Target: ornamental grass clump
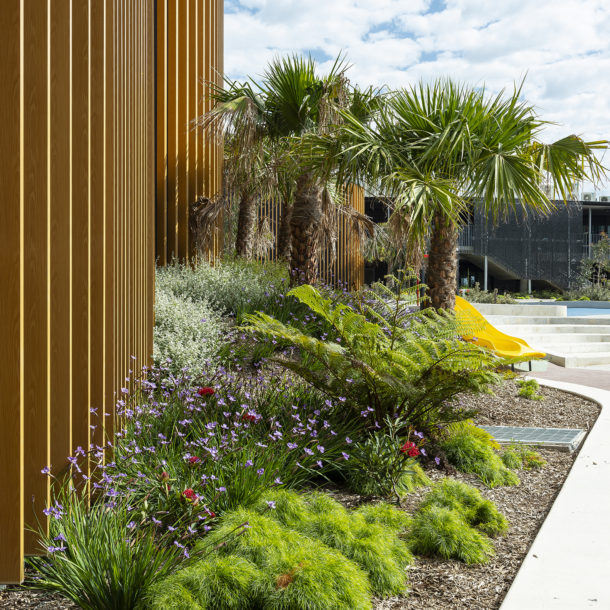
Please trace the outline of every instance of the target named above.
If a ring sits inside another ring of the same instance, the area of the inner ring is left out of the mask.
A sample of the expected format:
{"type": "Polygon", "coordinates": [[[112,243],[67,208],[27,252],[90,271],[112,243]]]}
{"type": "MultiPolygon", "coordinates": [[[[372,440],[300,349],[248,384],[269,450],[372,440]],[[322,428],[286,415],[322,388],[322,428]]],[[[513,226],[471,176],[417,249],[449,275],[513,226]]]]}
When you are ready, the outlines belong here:
{"type": "Polygon", "coordinates": [[[487,536],[495,536],[505,533],[508,528],[508,522],[491,501],[484,499],[478,490],[464,483],[451,479],[444,479],[433,487],[420,504],[407,535],[407,542],[414,553],[424,555],[437,555],[447,559],[457,559],[469,564],[486,563],[494,553],[493,545],[487,536]]]}
{"type": "MultiPolygon", "coordinates": [[[[397,527],[388,527],[377,521],[366,519],[363,514],[356,511],[348,511],[339,503],[326,494],[316,493],[302,495],[283,490],[275,490],[264,495],[257,510],[266,512],[269,505],[274,506],[268,515],[287,527],[337,550],[356,563],[367,573],[374,593],[381,597],[404,594],[407,589],[406,569],[413,559],[406,544],[398,537],[397,527]]],[[[400,522],[398,515],[393,515],[394,522],[400,522]]],[[[408,519],[403,518],[403,524],[408,519]]]]}
{"type": "Polygon", "coordinates": [[[486,563],[494,553],[493,547],[490,540],[483,534],[468,525],[457,511],[442,507],[433,505],[416,512],[408,540],[412,552],[418,555],[431,556],[439,556],[446,559],[457,559],[468,564],[477,564],[486,563]]]}
{"type": "Polygon", "coordinates": [[[218,526],[198,547],[202,552],[221,544],[216,552],[223,556],[241,558],[256,566],[264,574],[257,584],[257,607],[301,610],[326,610],[330,608],[347,610],[371,608],[371,593],[369,581],[364,571],[340,552],[331,548],[319,541],[285,527],[268,515],[240,508],[225,515],[218,526]],[[226,544],[222,544],[232,532],[244,522],[248,522],[248,527],[242,535],[231,538],[226,544]]]}
{"type": "Polygon", "coordinates": [[[475,474],[489,487],[518,485],[520,481],[516,474],[507,468],[500,457],[494,450],[494,443],[485,438],[486,433],[482,431],[478,432],[475,426],[465,426],[449,429],[449,437],[440,443],[440,447],[444,452],[449,462],[460,471],[475,474]]]}
{"type": "Polygon", "coordinates": [[[251,562],[239,556],[220,556],[214,555],[209,558],[182,569],[168,578],[162,579],[148,591],[146,607],[152,610],[208,610],[212,609],[233,610],[245,610],[257,608],[265,584],[265,575],[261,569],[251,562]]]}
{"type": "Polygon", "coordinates": [[[539,453],[526,446],[520,445],[511,445],[505,449],[501,456],[503,462],[508,468],[515,469],[520,469],[522,468],[528,470],[543,468],[547,462],[539,453]]]}
{"type": "Polygon", "coordinates": [[[398,534],[404,533],[412,524],[412,517],[404,511],[399,509],[392,505],[384,502],[377,503],[366,503],[357,508],[354,512],[362,516],[367,523],[376,523],[396,532],[398,534]]]}
{"type": "Polygon", "coordinates": [[[477,489],[455,479],[445,478],[434,486],[421,503],[420,508],[425,508],[431,506],[438,506],[459,512],[467,523],[490,536],[496,536],[506,533],[508,529],[508,522],[491,501],[484,499],[477,489]]]}
{"type": "Polygon", "coordinates": [[[44,511],[49,515],[49,533],[39,532],[42,547],[47,556],[29,558],[28,563],[36,573],[33,588],[59,593],[84,610],[128,610],[139,608],[150,586],[159,579],[163,579],[184,564],[185,558],[180,548],[173,544],[166,533],[161,535],[148,525],[128,499],[116,499],[110,503],[100,501],[90,506],[85,493],[65,489],[58,495],[54,504],[44,511]]]}

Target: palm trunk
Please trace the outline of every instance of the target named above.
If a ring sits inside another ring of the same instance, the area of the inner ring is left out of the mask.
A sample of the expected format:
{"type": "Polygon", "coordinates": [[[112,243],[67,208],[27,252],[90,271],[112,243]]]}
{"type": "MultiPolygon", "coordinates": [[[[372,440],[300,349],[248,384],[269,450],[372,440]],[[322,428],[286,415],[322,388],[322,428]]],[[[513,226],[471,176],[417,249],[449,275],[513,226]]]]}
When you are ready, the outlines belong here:
{"type": "Polygon", "coordinates": [[[239,208],[237,231],[235,247],[237,256],[243,257],[248,260],[252,257],[253,242],[256,217],[256,200],[252,194],[244,192],[241,196],[239,208]]]}
{"type": "Polygon", "coordinates": [[[427,274],[430,300],[427,305],[439,309],[453,309],[455,305],[457,262],[458,229],[443,213],[437,213],[434,217],[431,235],[427,274]]]}
{"type": "Polygon", "coordinates": [[[290,224],[292,243],[290,269],[292,283],[303,284],[301,283],[315,284],[318,276],[318,262],[317,258],[318,236],[322,215],[322,195],[323,189],[320,181],[314,178],[311,174],[307,173],[299,177],[297,181],[295,197],[290,224]]]}
{"type": "Polygon", "coordinates": [[[289,260],[291,255],[291,247],[292,243],[291,234],[291,229],[292,203],[288,201],[284,200],[281,207],[281,215],[278,239],[278,258],[284,260],[289,260]]]}

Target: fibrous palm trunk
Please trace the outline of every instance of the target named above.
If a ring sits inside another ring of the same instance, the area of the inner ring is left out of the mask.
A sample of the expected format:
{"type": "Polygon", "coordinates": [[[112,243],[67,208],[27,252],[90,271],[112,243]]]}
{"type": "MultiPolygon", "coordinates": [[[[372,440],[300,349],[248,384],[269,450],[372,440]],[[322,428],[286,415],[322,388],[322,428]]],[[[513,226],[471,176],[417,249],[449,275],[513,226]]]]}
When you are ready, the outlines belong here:
{"type": "Polygon", "coordinates": [[[427,305],[439,309],[454,309],[455,301],[457,274],[457,256],[458,228],[443,214],[439,213],[434,216],[430,242],[430,248],[426,278],[429,289],[430,300],[427,305]]]}
{"type": "Polygon", "coordinates": [[[292,241],[290,271],[292,283],[301,283],[315,284],[318,276],[318,262],[317,258],[318,236],[322,215],[322,197],[323,189],[321,183],[310,174],[306,173],[297,179],[296,190],[290,224],[292,241]]]}
{"type": "Polygon", "coordinates": [[[291,253],[291,246],[292,242],[291,235],[291,226],[292,204],[291,202],[284,200],[281,207],[281,212],[280,225],[278,239],[278,258],[284,260],[289,260],[291,253]]]}
{"type": "Polygon", "coordinates": [[[237,256],[239,256],[249,260],[252,256],[254,233],[256,218],[256,201],[253,195],[248,192],[244,192],[241,196],[239,208],[237,231],[235,247],[237,256]]]}

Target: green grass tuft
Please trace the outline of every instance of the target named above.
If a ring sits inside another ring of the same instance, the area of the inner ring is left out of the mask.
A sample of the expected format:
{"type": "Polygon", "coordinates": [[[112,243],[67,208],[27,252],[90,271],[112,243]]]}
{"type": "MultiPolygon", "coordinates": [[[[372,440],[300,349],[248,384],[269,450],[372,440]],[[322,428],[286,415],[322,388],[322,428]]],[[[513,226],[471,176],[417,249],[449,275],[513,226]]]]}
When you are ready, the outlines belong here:
{"type": "Polygon", "coordinates": [[[446,454],[448,461],[460,471],[475,474],[489,487],[518,485],[520,481],[516,474],[506,467],[499,455],[487,444],[465,429],[459,431],[451,436],[441,444],[441,448],[446,454]]]}
{"type": "Polygon", "coordinates": [[[422,509],[417,512],[408,538],[411,550],[416,554],[425,555],[437,555],[447,559],[457,559],[469,564],[475,564],[486,563],[494,553],[493,546],[487,537],[469,526],[457,511],[434,505],[422,509]]]}
{"type": "Polygon", "coordinates": [[[355,512],[363,517],[367,523],[376,523],[399,533],[406,531],[412,523],[412,518],[405,512],[388,503],[377,503],[375,504],[364,504],[358,508],[355,512]]]}
{"type": "Polygon", "coordinates": [[[218,528],[199,544],[199,549],[209,549],[221,544],[218,553],[239,557],[252,563],[264,573],[260,582],[259,607],[274,609],[323,610],[329,608],[346,609],[362,609],[371,607],[370,586],[368,579],[362,569],[338,551],[327,546],[321,542],[284,527],[268,515],[242,509],[225,514],[218,528]],[[250,525],[239,537],[232,534],[246,521],[250,525]]]}
{"type": "Polygon", "coordinates": [[[265,581],[265,574],[252,563],[245,559],[237,556],[227,556],[223,557],[213,556],[177,573],[156,585],[148,594],[148,606],[153,610],[205,610],[209,609],[236,610],[246,610],[257,607],[265,581]]]}
{"type": "Polygon", "coordinates": [[[520,445],[511,445],[505,449],[502,455],[502,461],[508,468],[517,469],[523,468],[527,470],[543,468],[547,463],[539,453],[526,446],[520,445]]]}
{"type": "Polygon", "coordinates": [[[433,488],[425,497],[419,508],[436,506],[456,511],[461,515],[467,524],[480,530],[491,536],[495,536],[505,533],[508,529],[508,522],[491,501],[484,499],[477,489],[454,479],[446,478],[436,484],[433,488]]]}
{"type": "Polygon", "coordinates": [[[396,534],[411,520],[406,514],[387,505],[382,509],[377,509],[379,516],[376,520],[370,517],[376,513],[369,509],[369,520],[359,511],[348,511],[339,503],[326,494],[314,493],[303,496],[286,490],[275,490],[265,495],[258,506],[258,511],[265,511],[265,515],[298,532],[327,546],[337,550],[360,566],[368,575],[374,593],[379,596],[397,595],[406,593],[407,583],[405,568],[412,563],[413,559],[408,547],[396,534]],[[380,521],[382,512],[385,519],[394,524],[390,528],[380,521]],[[275,502],[275,509],[268,511],[267,500],[275,502]]]}

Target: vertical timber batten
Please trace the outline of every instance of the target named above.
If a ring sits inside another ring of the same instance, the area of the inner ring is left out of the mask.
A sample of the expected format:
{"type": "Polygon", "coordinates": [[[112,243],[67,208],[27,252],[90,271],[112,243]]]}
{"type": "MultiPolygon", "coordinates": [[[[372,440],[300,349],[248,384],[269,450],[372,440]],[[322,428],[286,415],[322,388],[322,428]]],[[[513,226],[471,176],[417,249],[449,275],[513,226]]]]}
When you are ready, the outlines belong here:
{"type": "MultiPolygon", "coordinates": [[[[206,83],[212,81],[217,86],[222,86],[223,24],[223,0],[156,0],[156,84],[156,153],[155,157],[156,189],[156,259],[160,265],[169,264],[174,258],[184,261],[195,255],[190,233],[189,215],[191,205],[199,196],[214,197],[222,187],[222,147],[206,139],[200,128],[192,126],[193,120],[211,108],[206,83]]],[[[222,224],[220,220],[215,233],[210,259],[219,254],[222,242],[222,224]]]]}
{"type": "Polygon", "coordinates": [[[24,555],[40,552],[36,537],[24,531],[37,517],[46,528],[41,509],[49,500],[49,480],[40,471],[49,464],[56,473],[67,465],[66,459],[79,445],[85,450],[101,445],[113,429],[114,404],[128,370],[134,366],[128,355],[138,355],[137,366],[145,364],[152,351],[152,289],[154,282],[154,201],[155,179],[154,146],[154,12],[146,0],[4,0],[0,5],[1,103],[5,123],[0,133],[0,187],[4,196],[0,211],[0,343],[2,347],[0,423],[0,458],[3,486],[0,501],[0,584],[22,581],[24,555]]]}

